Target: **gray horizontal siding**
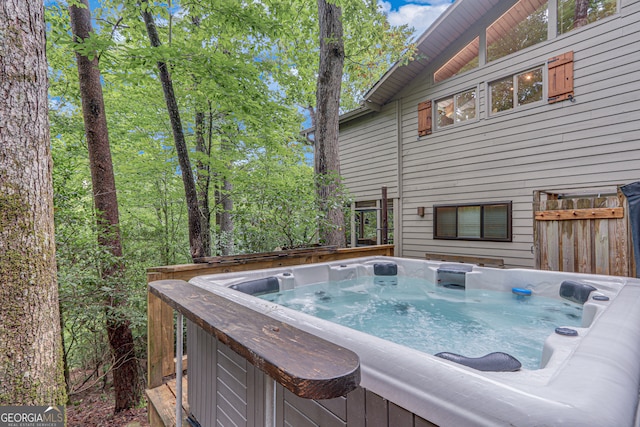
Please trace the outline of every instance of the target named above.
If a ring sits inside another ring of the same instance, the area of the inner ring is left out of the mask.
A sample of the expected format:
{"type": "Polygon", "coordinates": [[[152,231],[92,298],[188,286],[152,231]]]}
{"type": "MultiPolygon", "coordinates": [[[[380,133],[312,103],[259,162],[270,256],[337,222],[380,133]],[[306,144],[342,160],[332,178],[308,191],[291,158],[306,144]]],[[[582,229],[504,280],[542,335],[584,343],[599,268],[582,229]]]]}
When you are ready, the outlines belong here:
{"type": "Polygon", "coordinates": [[[398,197],[397,173],[398,169],[397,156],[398,152],[397,143],[397,125],[395,105],[389,105],[380,112],[363,116],[341,126],[340,131],[340,152],[341,172],[344,183],[356,200],[380,199],[381,186],[387,186],[389,198],[398,197]]]}

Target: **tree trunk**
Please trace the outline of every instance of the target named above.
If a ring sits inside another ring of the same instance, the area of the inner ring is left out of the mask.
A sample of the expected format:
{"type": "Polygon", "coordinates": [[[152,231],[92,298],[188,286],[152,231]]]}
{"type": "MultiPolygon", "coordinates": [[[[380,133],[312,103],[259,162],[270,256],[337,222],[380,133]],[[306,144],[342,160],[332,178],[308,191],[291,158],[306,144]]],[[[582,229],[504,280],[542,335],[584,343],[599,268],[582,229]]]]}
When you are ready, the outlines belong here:
{"type": "Polygon", "coordinates": [[[315,128],[315,169],[318,181],[316,187],[320,210],[326,214],[326,222],[319,224],[321,243],[341,247],[346,246],[344,224],[344,217],[341,207],[336,205],[335,200],[339,198],[340,184],[340,167],[338,147],[339,109],[341,85],[344,62],[343,34],[340,7],[323,0],[318,0],[319,25],[320,29],[320,57],[316,97],[315,128]]]}
{"type": "Polygon", "coordinates": [[[575,0],[575,11],[574,24],[574,28],[578,28],[588,24],[588,14],[589,0],[575,0]]]}
{"type": "MultiPolygon", "coordinates": [[[[201,220],[196,187],[192,171],[176,98],[174,92],[171,77],[166,62],[158,60],[157,64],[173,133],[174,141],[181,171],[188,211],[188,218],[190,249],[192,258],[204,257],[201,233],[201,220]]],[[[142,2],[142,12],[151,46],[156,48],[161,46],[153,16],[148,9],[149,5],[146,0],[142,2]]]]}
{"type": "MultiPolygon", "coordinates": [[[[140,396],[140,386],[138,364],[134,351],[134,343],[129,320],[121,314],[126,303],[125,289],[122,285],[123,275],[122,250],[119,227],[119,216],[115,182],[109,142],[106,118],[97,55],[91,60],[86,56],[76,53],[84,120],[97,221],[98,241],[113,257],[102,271],[103,280],[112,282],[115,289],[105,302],[107,333],[113,357],[113,380],[115,395],[115,413],[131,408],[138,404],[140,396]]],[[[76,40],[80,42],[88,38],[92,31],[88,0],[81,0],[85,7],[69,6],[72,31],[76,40]]]]}
{"type": "Polygon", "coordinates": [[[63,370],[56,270],[53,207],[52,161],[50,149],[47,90],[47,65],[45,55],[45,27],[43,2],[39,0],[5,0],[0,3],[0,126],[0,322],[0,406],[15,405],[65,405],[66,399],[63,370]]]}
{"type": "Polygon", "coordinates": [[[196,178],[196,183],[200,213],[201,229],[201,235],[203,250],[203,256],[211,256],[211,229],[210,225],[211,213],[209,205],[209,190],[211,179],[209,162],[202,159],[210,159],[211,145],[205,143],[205,113],[197,111],[195,121],[196,151],[201,155],[196,164],[197,175],[196,178]]]}
{"type": "Polygon", "coordinates": [[[225,177],[222,181],[221,188],[216,191],[216,200],[219,205],[218,213],[216,216],[216,221],[220,228],[220,249],[222,255],[230,255],[234,253],[234,238],[233,240],[234,224],[232,215],[233,207],[233,198],[230,196],[233,189],[232,183],[225,177]]]}

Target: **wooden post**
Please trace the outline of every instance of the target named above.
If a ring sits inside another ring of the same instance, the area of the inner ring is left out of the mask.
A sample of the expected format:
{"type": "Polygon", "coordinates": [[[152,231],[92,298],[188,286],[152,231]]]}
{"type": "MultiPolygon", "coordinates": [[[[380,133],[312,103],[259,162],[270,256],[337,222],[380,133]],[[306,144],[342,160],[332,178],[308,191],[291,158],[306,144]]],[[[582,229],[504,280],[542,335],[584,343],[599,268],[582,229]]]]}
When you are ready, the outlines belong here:
{"type": "Polygon", "coordinates": [[[533,209],[532,213],[533,229],[533,240],[532,253],[534,254],[535,266],[536,269],[541,269],[541,261],[539,247],[540,242],[539,233],[539,225],[535,217],[535,211],[540,210],[541,192],[539,191],[534,191],[533,198],[533,209]]]}
{"type": "Polygon", "coordinates": [[[382,190],[381,216],[382,230],[381,243],[385,245],[388,244],[388,208],[387,187],[383,185],[382,190]]]}
{"type": "MultiPolygon", "coordinates": [[[[168,305],[152,294],[148,292],[147,325],[148,329],[147,356],[147,388],[151,389],[162,385],[164,377],[175,373],[173,340],[174,342],[173,310],[168,305]]],[[[154,273],[149,273],[147,279],[149,283],[162,278],[162,274],[154,273]]]]}

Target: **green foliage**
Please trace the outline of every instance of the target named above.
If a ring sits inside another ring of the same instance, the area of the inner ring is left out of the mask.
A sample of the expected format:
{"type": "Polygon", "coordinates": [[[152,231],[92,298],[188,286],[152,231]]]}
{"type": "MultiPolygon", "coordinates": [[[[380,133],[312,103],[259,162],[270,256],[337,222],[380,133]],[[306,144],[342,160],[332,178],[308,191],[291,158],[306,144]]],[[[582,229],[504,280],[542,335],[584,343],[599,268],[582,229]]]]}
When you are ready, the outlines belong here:
{"type": "Polygon", "coordinates": [[[616,13],[617,4],[616,0],[558,0],[558,34],[563,34],[581,26],[600,20],[616,13]],[[586,14],[582,17],[582,23],[576,13],[581,7],[586,14]]]}
{"type": "MultiPolygon", "coordinates": [[[[548,21],[547,4],[545,3],[534,12],[525,17],[520,17],[521,21],[516,24],[509,27],[507,31],[487,47],[487,61],[489,62],[534,45],[547,39],[547,25],[548,21]]],[[[510,24],[505,24],[506,20],[499,28],[510,24]]],[[[507,18],[499,18],[505,20],[507,18]]]]}
{"type": "MultiPolygon", "coordinates": [[[[110,364],[104,323],[108,314],[103,306],[106,299],[119,298],[116,289],[125,289],[127,305],[120,307],[131,320],[139,355],[145,354],[146,288],[146,267],[190,262],[186,207],[183,188],[162,90],[157,74],[157,61],[169,64],[188,145],[195,147],[195,114],[204,114],[207,151],[190,153],[192,164],[204,165],[198,172],[211,178],[210,199],[218,191],[233,199],[233,232],[224,233],[212,223],[214,244],[232,240],[236,252],[272,251],[277,248],[316,244],[318,223],[324,215],[316,203],[313,168],[304,160],[304,141],[299,133],[305,118],[300,111],[314,105],[318,53],[316,1],[310,0],[247,2],[223,0],[184,1],[171,4],[150,3],[163,46],[151,49],[141,17],[140,2],[104,0],[92,13],[96,33],[79,45],[72,40],[67,9],[56,3],[47,6],[50,113],[54,179],[57,256],[67,359],[71,367],[103,372],[110,364]],[[125,265],[124,287],[102,281],[100,272],[114,261],[98,246],[87,150],[83,127],[74,49],[81,53],[98,52],[118,196],[125,265]],[[232,189],[222,190],[226,181],[232,189]]],[[[408,29],[390,27],[372,1],[343,1],[347,56],[343,89],[343,109],[356,107],[364,91],[395,61],[410,57],[413,48],[407,44],[408,29]]],[[[342,207],[347,199],[340,191],[330,203],[342,207]]],[[[212,202],[213,214],[221,213],[221,204],[212,202]]]]}
{"type": "MultiPolygon", "coordinates": [[[[345,59],[341,98],[341,111],[347,111],[358,107],[366,91],[396,62],[401,64],[414,59],[415,45],[410,43],[411,29],[406,26],[392,27],[378,8],[376,2],[371,0],[343,0],[334,2],[342,8],[344,37],[345,59]]],[[[315,98],[319,51],[317,8],[317,1],[309,0],[284,1],[274,0],[268,3],[280,26],[274,53],[278,60],[277,80],[286,90],[287,96],[303,108],[307,108],[316,105],[315,98]]]]}
{"type": "Polygon", "coordinates": [[[234,188],[234,220],[236,227],[236,246],[239,251],[246,253],[274,251],[278,249],[312,245],[317,239],[318,213],[315,208],[314,191],[314,177],[313,170],[302,162],[293,163],[285,158],[263,154],[243,165],[234,188]]]}

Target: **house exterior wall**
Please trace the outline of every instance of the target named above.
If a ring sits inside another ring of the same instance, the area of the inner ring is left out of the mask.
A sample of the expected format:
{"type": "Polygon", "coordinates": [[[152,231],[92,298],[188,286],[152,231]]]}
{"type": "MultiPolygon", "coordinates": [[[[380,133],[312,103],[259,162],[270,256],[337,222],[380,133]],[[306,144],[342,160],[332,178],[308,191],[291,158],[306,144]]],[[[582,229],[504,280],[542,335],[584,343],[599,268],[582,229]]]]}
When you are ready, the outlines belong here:
{"type": "Polygon", "coordinates": [[[360,173],[365,170],[377,176],[376,185],[395,185],[399,190],[400,204],[397,255],[422,258],[427,251],[460,255],[501,257],[508,267],[535,267],[532,206],[534,190],[555,191],[610,188],[640,180],[640,0],[621,0],[620,13],[538,44],[437,84],[432,84],[432,73],[441,65],[515,2],[511,1],[494,8],[439,58],[432,59],[424,74],[418,76],[379,112],[373,112],[357,121],[343,124],[341,128],[341,159],[350,156],[342,169],[348,189],[358,198],[371,178],[360,173]],[[489,117],[487,103],[488,82],[538,66],[545,68],[547,59],[569,51],[574,51],[574,82],[575,102],[566,101],[550,104],[544,101],[489,117]],[[503,242],[433,239],[433,205],[512,201],[512,242],[503,242]],[[440,130],[434,129],[432,134],[418,138],[417,106],[421,102],[452,95],[474,87],[478,89],[478,119],[440,130]],[[398,165],[399,183],[393,182],[393,174],[378,175],[367,155],[353,159],[353,154],[367,150],[367,144],[373,142],[391,153],[396,143],[403,159],[398,165]],[[396,116],[386,111],[400,107],[399,137],[394,138],[394,132],[371,131],[363,128],[395,129],[396,116]],[[417,207],[426,207],[424,217],[417,216],[417,207]]]}
{"type": "Polygon", "coordinates": [[[386,106],[379,112],[374,115],[370,114],[357,118],[340,127],[340,151],[341,173],[344,184],[349,190],[356,201],[380,199],[381,186],[387,186],[388,197],[395,198],[399,196],[398,183],[398,125],[396,104],[392,103],[386,106]]]}

